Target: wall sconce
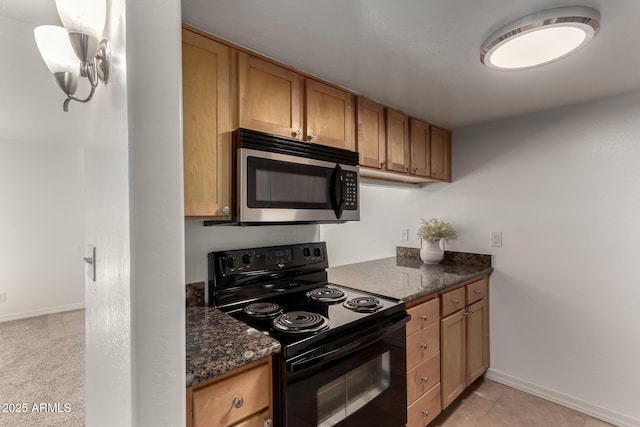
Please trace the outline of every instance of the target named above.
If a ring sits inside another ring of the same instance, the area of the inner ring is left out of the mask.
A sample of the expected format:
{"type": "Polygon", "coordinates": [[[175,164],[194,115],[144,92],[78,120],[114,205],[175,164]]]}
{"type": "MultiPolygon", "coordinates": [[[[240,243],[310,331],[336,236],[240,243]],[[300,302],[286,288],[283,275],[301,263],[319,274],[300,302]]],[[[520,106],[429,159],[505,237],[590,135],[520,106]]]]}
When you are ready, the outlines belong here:
{"type": "Polygon", "coordinates": [[[46,25],[35,28],[34,33],[37,46],[44,61],[60,87],[67,96],[63,106],[64,111],[68,112],[68,105],[71,100],[85,103],[91,100],[100,81],[106,84],[109,75],[110,55],[109,41],[101,38],[106,18],[106,0],[56,0],[56,7],[64,27],[46,25]],[[91,85],[90,94],[84,99],[80,99],[73,96],[77,88],[79,77],[86,77],[91,85]]]}

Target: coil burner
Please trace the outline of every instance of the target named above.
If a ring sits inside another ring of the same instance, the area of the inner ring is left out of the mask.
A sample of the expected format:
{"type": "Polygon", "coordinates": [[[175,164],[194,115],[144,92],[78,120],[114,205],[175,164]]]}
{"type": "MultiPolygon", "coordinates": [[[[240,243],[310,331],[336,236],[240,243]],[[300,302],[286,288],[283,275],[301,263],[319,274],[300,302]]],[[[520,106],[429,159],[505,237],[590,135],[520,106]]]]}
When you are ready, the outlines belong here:
{"type": "Polygon", "coordinates": [[[245,306],[243,309],[244,314],[250,317],[257,318],[266,318],[275,316],[282,313],[283,311],[282,307],[279,304],[266,302],[258,302],[245,306]]]}
{"type": "Polygon", "coordinates": [[[344,301],[346,298],[346,294],[342,291],[338,289],[330,287],[322,287],[311,290],[305,294],[310,299],[317,302],[328,303],[336,303],[344,301]]]}
{"type": "Polygon", "coordinates": [[[328,328],[329,326],[329,320],[323,316],[318,314],[304,311],[292,311],[281,315],[274,319],[272,323],[273,327],[278,330],[283,332],[296,334],[297,333],[305,333],[318,332],[328,328]]]}
{"type": "Polygon", "coordinates": [[[347,308],[357,312],[366,313],[371,313],[377,311],[383,307],[383,305],[379,299],[375,297],[357,297],[345,302],[343,305],[347,308]]]}

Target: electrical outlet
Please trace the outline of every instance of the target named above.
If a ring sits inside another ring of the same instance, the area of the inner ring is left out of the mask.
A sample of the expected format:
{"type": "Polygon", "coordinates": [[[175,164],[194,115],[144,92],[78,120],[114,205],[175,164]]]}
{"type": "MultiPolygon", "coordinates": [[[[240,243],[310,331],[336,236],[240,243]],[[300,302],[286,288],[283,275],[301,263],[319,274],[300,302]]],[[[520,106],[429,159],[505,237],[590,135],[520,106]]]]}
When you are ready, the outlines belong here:
{"type": "Polygon", "coordinates": [[[403,241],[408,241],[409,231],[409,229],[407,228],[402,228],[401,231],[401,236],[400,240],[403,241]]]}
{"type": "Polygon", "coordinates": [[[494,247],[502,247],[502,233],[500,232],[491,232],[491,246],[494,247]]]}
{"type": "Polygon", "coordinates": [[[6,292],[1,292],[0,295],[0,303],[6,303],[6,292]]]}

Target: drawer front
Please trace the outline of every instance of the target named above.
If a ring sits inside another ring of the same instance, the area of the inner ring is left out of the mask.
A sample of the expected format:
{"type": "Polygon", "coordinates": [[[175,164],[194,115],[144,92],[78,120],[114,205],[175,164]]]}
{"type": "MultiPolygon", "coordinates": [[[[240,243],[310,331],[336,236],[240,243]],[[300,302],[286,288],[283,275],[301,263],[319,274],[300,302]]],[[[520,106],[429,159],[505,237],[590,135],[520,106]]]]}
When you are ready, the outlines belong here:
{"type": "Polygon", "coordinates": [[[465,289],[466,288],[462,287],[446,293],[441,295],[441,303],[442,307],[441,314],[443,318],[454,312],[465,307],[465,289]]]}
{"type": "Polygon", "coordinates": [[[233,427],[266,427],[269,425],[273,426],[273,421],[269,424],[267,421],[265,424],[265,420],[271,420],[271,410],[267,409],[259,413],[249,417],[249,418],[238,423],[233,425],[233,427]]]}
{"type": "Polygon", "coordinates": [[[415,402],[408,406],[407,415],[407,427],[425,427],[441,412],[440,401],[440,384],[437,384],[430,390],[415,402]]]}
{"type": "Polygon", "coordinates": [[[270,383],[270,373],[269,364],[263,364],[234,376],[229,377],[223,380],[193,391],[193,413],[194,427],[207,426],[218,427],[229,426],[257,412],[269,407],[269,397],[271,392],[270,383]],[[237,397],[242,399],[242,404],[234,407],[234,401],[237,397]]]}
{"type": "Polygon", "coordinates": [[[410,321],[406,327],[406,332],[407,336],[419,331],[439,321],[439,301],[436,297],[435,299],[428,301],[407,310],[411,317],[410,321]]]}
{"type": "Polygon", "coordinates": [[[488,287],[486,278],[467,285],[466,300],[466,305],[469,305],[486,297],[488,287]]]}
{"type": "Polygon", "coordinates": [[[422,363],[407,373],[407,401],[410,405],[412,403],[436,384],[440,382],[440,352],[438,352],[422,363]]]}
{"type": "Polygon", "coordinates": [[[432,356],[439,351],[440,345],[440,330],[439,323],[436,323],[408,337],[406,342],[407,366],[407,370],[412,369],[432,356]]]}

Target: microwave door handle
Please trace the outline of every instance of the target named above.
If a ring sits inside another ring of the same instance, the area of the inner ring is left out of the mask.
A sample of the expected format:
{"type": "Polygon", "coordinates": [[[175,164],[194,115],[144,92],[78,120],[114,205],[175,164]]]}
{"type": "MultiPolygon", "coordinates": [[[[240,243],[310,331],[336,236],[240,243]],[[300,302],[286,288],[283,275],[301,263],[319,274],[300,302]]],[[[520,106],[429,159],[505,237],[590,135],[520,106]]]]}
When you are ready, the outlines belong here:
{"type": "Polygon", "coordinates": [[[344,207],[345,201],[345,184],[344,179],[342,175],[342,169],[339,164],[337,164],[334,171],[333,185],[334,189],[335,205],[335,212],[337,219],[341,218],[344,207]]]}

